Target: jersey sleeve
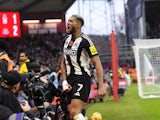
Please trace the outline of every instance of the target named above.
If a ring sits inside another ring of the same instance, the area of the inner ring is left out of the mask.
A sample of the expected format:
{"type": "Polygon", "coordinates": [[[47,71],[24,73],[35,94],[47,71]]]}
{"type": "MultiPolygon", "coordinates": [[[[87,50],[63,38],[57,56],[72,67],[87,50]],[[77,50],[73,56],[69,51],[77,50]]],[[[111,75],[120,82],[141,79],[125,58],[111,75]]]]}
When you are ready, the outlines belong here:
{"type": "Polygon", "coordinates": [[[84,43],[83,43],[85,47],[84,47],[88,54],[90,58],[96,55],[98,55],[98,52],[94,44],[91,40],[84,40],[84,43]]]}

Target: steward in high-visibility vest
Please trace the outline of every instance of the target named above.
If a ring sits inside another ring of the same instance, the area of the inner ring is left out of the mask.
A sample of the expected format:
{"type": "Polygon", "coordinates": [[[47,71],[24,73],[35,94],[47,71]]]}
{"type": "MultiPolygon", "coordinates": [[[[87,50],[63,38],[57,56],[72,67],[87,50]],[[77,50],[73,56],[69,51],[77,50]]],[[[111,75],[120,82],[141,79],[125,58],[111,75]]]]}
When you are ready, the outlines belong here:
{"type": "Polygon", "coordinates": [[[28,53],[23,51],[24,52],[21,52],[19,57],[20,65],[19,73],[24,74],[28,73],[29,72],[30,72],[29,68],[30,60],[28,56],[28,53]]]}

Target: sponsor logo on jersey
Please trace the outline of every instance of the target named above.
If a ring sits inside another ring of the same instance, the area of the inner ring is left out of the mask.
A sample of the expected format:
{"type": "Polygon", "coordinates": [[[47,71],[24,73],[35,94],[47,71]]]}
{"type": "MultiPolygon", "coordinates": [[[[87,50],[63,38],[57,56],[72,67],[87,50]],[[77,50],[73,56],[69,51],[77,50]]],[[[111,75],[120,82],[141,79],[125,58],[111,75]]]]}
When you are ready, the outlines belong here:
{"type": "Polygon", "coordinates": [[[77,47],[78,45],[78,43],[74,42],[73,46],[71,47],[77,47]]]}
{"type": "Polygon", "coordinates": [[[92,55],[94,55],[98,53],[95,47],[96,46],[90,46],[89,48],[92,55]]]}
{"type": "Polygon", "coordinates": [[[76,50],[69,49],[65,49],[64,52],[66,55],[76,55],[76,50]]]}
{"type": "Polygon", "coordinates": [[[80,96],[80,94],[81,93],[77,92],[73,94],[76,96],[80,96]]]}

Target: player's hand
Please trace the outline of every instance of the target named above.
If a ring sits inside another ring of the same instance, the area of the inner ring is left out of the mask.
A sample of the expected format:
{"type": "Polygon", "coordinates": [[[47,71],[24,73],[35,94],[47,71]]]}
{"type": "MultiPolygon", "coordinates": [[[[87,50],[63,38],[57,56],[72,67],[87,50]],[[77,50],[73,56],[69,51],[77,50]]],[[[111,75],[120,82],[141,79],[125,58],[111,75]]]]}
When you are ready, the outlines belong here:
{"type": "Polygon", "coordinates": [[[103,86],[101,87],[99,87],[98,92],[98,96],[99,98],[103,98],[106,94],[107,93],[105,87],[103,86]]]}
{"type": "Polygon", "coordinates": [[[63,90],[64,92],[68,92],[71,91],[72,88],[70,84],[68,84],[67,80],[63,80],[62,85],[63,90]]]}

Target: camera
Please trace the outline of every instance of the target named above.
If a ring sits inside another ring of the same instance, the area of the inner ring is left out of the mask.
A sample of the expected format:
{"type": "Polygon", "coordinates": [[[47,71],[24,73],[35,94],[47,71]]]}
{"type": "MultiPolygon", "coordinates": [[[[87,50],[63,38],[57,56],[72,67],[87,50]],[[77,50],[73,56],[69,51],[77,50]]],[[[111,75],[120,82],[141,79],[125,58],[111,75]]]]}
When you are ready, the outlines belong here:
{"type": "MultiPolygon", "coordinates": [[[[32,100],[34,101],[34,105],[36,106],[38,110],[37,110],[36,114],[39,118],[43,118],[43,116],[47,114],[49,116],[53,119],[51,120],[57,120],[61,119],[58,117],[64,117],[64,115],[67,110],[66,105],[67,107],[65,93],[61,90],[56,88],[53,83],[53,81],[49,80],[48,79],[48,83],[45,83],[41,81],[41,77],[43,77],[45,75],[44,72],[39,74],[34,74],[30,73],[23,75],[22,76],[23,79],[21,85],[23,89],[27,95],[28,96],[28,100],[32,100]],[[44,102],[47,102],[52,103],[54,96],[58,97],[60,99],[57,99],[57,104],[55,105],[51,105],[46,109],[44,106],[44,102]]],[[[46,71],[45,73],[47,73],[46,71]]]]}
{"type": "Polygon", "coordinates": [[[21,84],[21,88],[27,95],[29,100],[30,99],[34,101],[34,105],[38,108],[40,107],[40,108],[42,107],[44,102],[47,101],[52,101],[53,95],[55,94],[53,94],[56,89],[52,83],[51,82],[45,83],[41,81],[41,79],[42,75],[40,74],[26,73],[28,74],[22,75],[23,78],[21,84]]]}

